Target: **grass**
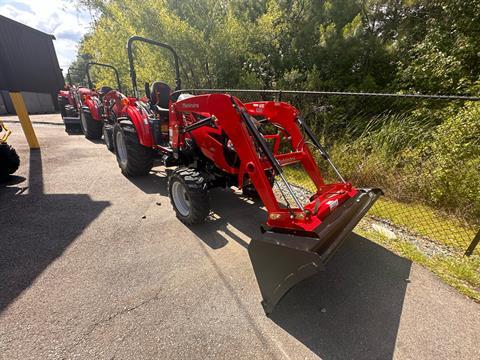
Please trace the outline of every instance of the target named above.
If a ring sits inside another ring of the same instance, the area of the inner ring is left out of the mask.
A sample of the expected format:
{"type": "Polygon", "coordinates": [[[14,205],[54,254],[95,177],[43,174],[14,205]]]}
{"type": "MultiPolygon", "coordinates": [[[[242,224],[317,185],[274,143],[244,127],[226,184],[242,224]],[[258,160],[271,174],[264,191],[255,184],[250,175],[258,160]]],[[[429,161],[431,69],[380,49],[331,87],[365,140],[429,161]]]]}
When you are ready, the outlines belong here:
{"type": "Polygon", "coordinates": [[[455,256],[444,256],[442,255],[428,256],[423,253],[414,245],[404,240],[392,240],[377,232],[372,230],[367,230],[362,227],[355,228],[356,233],[381,245],[399,255],[407,258],[427,268],[441,278],[443,281],[456,289],[461,293],[471,298],[477,302],[480,302],[480,256],[476,255],[467,258],[461,255],[455,256]]]}
{"type": "Polygon", "coordinates": [[[282,168],[285,177],[290,184],[298,186],[303,188],[313,193],[317,192],[316,191],[316,187],[315,185],[308,175],[303,169],[298,167],[294,165],[289,165],[291,166],[286,166],[282,168]]]}

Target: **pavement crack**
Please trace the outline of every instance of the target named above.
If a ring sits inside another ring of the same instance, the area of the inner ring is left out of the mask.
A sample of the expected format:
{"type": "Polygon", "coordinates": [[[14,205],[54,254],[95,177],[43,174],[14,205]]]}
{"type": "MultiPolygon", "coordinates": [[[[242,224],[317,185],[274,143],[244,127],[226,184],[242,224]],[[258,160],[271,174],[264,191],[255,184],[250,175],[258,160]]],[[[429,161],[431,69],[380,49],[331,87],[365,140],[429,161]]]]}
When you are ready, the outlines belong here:
{"type": "Polygon", "coordinates": [[[110,321],[121,315],[126,314],[139,308],[153,301],[158,300],[158,296],[161,292],[157,292],[156,294],[150,297],[143,300],[137,304],[119,311],[111,315],[106,319],[103,320],[105,321],[100,321],[99,324],[102,324],[110,321]]]}
{"type": "Polygon", "coordinates": [[[80,343],[86,339],[100,326],[102,326],[123,315],[127,314],[140,308],[154,301],[158,300],[160,292],[156,292],[153,296],[147,298],[132,306],[124,308],[112,314],[105,318],[99,320],[93,323],[83,335],[68,349],[68,353],[71,353],[80,343]]]}

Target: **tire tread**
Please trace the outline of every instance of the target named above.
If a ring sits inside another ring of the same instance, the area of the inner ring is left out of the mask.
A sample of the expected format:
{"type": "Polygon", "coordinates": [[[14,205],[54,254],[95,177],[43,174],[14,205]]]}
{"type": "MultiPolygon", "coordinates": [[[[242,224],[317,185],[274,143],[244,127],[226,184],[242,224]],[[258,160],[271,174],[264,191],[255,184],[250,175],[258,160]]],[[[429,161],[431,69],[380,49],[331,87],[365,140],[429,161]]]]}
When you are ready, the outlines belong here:
{"type": "Polygon", "coordinates": [[[131,131],[123,131],[118,124],[116,125],[113,132],[114,146],[116,152],[116,135],[118,131],[122,131],[127,149],[127,165],[124,169],[120,166],[124,175],[128,177],[134,177],[147,175],[153,166],[153,157],[151,149],[140,144],[137,136],[135,130],[131,131]]]}
{"type": "Polygon", "coordinates": [[[169,176],[168,183],[169,196],[172,205],[175,210],[177,218],[179,218],[184,224],[191,225],[201,223],[206,219],[210,212],[208,193],[207,179],[206,175],[194,168],[178,168],[169,176]],[[172,184],[176,181],[181,181],[187,188],[191,206],[190,212],[188,217],[182,216],[177,210],[171,194],[172,184]]]}

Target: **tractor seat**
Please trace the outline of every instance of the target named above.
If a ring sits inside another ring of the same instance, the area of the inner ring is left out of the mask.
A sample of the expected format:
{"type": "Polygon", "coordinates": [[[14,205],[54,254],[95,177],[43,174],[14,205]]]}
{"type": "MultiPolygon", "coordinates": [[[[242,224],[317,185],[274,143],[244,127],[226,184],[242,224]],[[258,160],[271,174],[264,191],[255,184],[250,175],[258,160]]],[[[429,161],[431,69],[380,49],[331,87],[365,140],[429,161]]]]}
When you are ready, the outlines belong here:
{"type": "Polygon", "coordinates": [[[165,83],[159,81],[155,81],[151,86],[150,99],[151,105],[156,105],[156,110],[164,112],[164,111],[168,112],[169,102],[170,95],[171,91],[170,87],[165,83]]]}
{"type": "Polygon", "coordinates": [[[111,87],[107,86],[104,86],[102,87],[97,91],[100,97],[102,97],[108,93],[109,92],[113,90],[111,87]]]}

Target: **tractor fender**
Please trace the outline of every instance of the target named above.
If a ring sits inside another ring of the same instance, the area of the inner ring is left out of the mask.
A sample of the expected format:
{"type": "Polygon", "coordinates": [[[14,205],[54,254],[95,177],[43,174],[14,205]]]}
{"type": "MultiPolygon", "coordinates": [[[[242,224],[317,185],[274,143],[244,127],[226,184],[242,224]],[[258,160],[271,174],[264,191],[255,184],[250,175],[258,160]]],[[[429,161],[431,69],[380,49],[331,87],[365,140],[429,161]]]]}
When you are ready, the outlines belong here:
{"type": "Polygon", "coordinates": [[[91,114],[90,108],[86,105],[82,105],[81,107],[82,111],[86,113],[91,114]]]}
{"type": "Polygon", "coordinates": [[[135,127],[132,121],[127,117],[121,117],[117,118],[117,123],[121,128],[127,132],[131,133],[135,133],[135,127]]]}
{"type": "Polygon", "coordinates": [[[68,98],[70,94],[68,90],[60,90],[58,94],[58,97],[61,97],[68,98]]]}
{"type": "Polygon", "coordinates": [[[84,105],[83,103],[82,108],[85,112],[88,108],[88,111],[90,114],[93,120],[98,121],[102,121],[99,111],[96,101],[92,98],[88,98],[84,100],[84,105]]]}
{"type": "MultiPolygon", "coordinates": [[[[147,114],[143,111],[134,106],[128,104],[124,110],[126,117],[122,117],[123,124],[130,124],[134,127],[138,137],[139,143],[144,146],[149,147],[154,147],[153,136],[151,130],[150,123],[147,114]]],[[[122,127],[124,126],[120,124],[120,120],[119,123],[122,127]]]]}
{"type": "Polygon", "coordinates": [[[128,117],[119,117],[121,118],[117,118],[117,124],[127,133],[128,133],[133,136],[136,136],[139,141],[142,145],[147,146],[147,145],[142,144],[139,136],[138,135],[138,130],[133,121],[128,117]]]}

